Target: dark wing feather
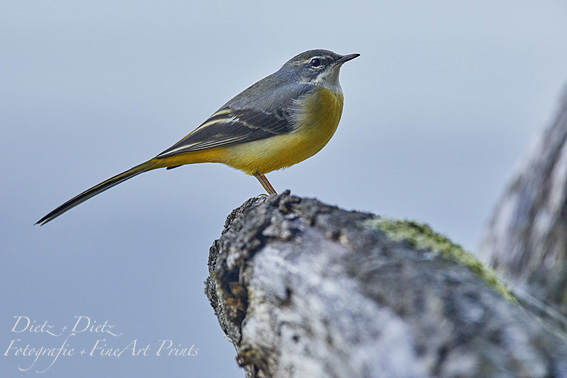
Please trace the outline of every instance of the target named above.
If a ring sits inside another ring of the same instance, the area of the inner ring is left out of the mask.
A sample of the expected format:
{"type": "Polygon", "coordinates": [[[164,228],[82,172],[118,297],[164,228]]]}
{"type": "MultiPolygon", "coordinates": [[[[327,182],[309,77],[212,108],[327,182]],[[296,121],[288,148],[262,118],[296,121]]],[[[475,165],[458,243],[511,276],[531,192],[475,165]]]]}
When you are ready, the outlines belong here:
{"type": "Polygon", "coordinates": [[[228,113],[227,117],[221,118],[214,115],[191,133],[169,148],[156,157],[160,158],[190,152],[203,150],[211,148],[229,146],[235,144],[244,143],[266,138],[279,134],[283,134],[293,131],[292,124],[288,118],[283,118],[271,113],[252,111],[244,109],[228,113]]]}
{"type": "Polygon", "coordinates": [[[249,142],[266,138],[276,135],[288,133],[293,131],[292,116],[281,112],[270,113],[270,112],[245,109],[232,110],[228,109],[221,109],[207,120],[200,126],[187,136],[157,156],[159,158],[170,156],[177,154],[249,142]]]}
{"type": "Polygon", "coordinates": [[[286,134],[294,131],[294,118],[297,111],[296,102],[299,98],[311,92],[313,87],[303,84],[279,85],[273,81],[278,80],[277,73],[262,80],[235,97],[210,117],[191,133],[166,150],[159,154],[156,158],[161,158],[189,152],[244,143],[267,138],[276,135],[286,134]],[[267,90],[275,86],[279,86],[279,91],[267,90]]]}

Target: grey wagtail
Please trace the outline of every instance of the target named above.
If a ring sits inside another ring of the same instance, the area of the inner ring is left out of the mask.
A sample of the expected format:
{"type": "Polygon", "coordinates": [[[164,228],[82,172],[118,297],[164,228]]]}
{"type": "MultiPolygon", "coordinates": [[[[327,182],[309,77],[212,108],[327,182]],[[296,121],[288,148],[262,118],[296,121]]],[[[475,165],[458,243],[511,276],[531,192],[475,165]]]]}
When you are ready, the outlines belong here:
{"type": "Polygon", "coordinates": [[[314,155],[326,145],[336,131],[343,110],[343,95],[339,80],[339,72],[342,64],[359,56],[359,54],[340,55],[328,50],[310,50],[297,55],[285,63],[279,70],[254,84],[230,100],[198,127],[178,142],[155,157],[107,180],[85,191],[64,203],[40,219],[36,224],[43,225],[90,198],[141,173],[160,168],[169,169],[188,164],[211,162],[222,163],[242,171],[257,178],[269,195],[277,193],[264,175],[269,172],[294,165],[314,155]]]}

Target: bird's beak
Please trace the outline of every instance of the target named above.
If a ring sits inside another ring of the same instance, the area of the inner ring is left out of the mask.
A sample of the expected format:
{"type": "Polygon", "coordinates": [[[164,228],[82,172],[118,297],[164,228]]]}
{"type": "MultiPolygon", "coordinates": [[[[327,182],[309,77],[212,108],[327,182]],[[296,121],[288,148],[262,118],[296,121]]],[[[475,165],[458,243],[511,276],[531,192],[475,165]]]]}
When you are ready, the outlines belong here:
{"type": "Polygon", "coordinates": [[[357,53],[353,54],[350,54],[342,56],[334,62],[337,64],[342,64],[355,58],[361,55],[357,53]]]}

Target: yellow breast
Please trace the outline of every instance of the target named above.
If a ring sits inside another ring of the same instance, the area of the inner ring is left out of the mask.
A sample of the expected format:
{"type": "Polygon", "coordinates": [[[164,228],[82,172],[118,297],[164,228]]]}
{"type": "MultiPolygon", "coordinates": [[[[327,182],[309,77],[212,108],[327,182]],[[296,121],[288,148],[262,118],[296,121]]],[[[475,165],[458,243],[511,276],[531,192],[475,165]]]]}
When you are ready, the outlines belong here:
{"type": "Polygon", "coordinates": [[[304,99],[297,117],[298,128],[291,133],[229,147],[226,155],[221,162],[250,174],[258,173],[263,174],[276,170],[294,165],[312,156],[321,150],[329,141],[335,132],[341,117],[343,106],[343,93],[335,93],[325,88],[319,87],[314,93],[304,99]]]}

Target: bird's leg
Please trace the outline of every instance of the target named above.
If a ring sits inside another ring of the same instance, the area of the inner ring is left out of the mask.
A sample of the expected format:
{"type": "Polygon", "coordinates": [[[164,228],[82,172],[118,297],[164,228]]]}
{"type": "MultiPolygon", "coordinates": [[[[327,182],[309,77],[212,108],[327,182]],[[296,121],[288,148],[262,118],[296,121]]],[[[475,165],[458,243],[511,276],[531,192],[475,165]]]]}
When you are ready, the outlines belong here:
{"type": "Polygon", "coordinates": [[[256,177],[265,190],[267,191],[268,195],[272,195],[277,194],[277,193],[268,180],[264,175],[257,172],[253,174],[255,178],[256,177]]]}

